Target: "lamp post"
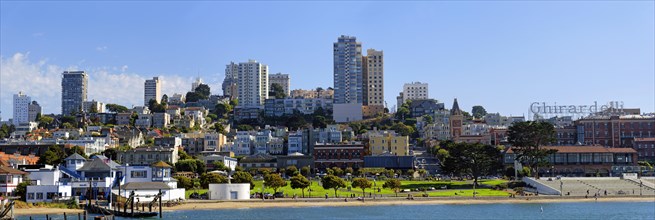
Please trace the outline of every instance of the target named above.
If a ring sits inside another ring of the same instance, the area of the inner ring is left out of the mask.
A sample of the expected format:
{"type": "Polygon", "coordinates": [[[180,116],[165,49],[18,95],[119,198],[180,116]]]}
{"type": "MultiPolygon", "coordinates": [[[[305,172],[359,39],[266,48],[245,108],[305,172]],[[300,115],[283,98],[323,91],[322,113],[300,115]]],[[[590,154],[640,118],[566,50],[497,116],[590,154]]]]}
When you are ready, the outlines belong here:
{"type": "Polygon", "coordinates": [[[644,195],[642,193],[642,188],[643,184],[642,180],[640,180],[640,196],[644,195]]]}
{"type": "Polygon", "coordinates": [[[560,180],[560,196],[563,196],[563,182],[564,181],[560,180]]]}
{"type": "MultiPolygon", "coordinates": [[[[476,184],[477,182],[475,178],[474,177],[473,186],[473,198],[476,198],[476,184]]],[[[473,159],[471,159],[473,167],[474,165],[475,167],[475,160],[473,159]]]]}

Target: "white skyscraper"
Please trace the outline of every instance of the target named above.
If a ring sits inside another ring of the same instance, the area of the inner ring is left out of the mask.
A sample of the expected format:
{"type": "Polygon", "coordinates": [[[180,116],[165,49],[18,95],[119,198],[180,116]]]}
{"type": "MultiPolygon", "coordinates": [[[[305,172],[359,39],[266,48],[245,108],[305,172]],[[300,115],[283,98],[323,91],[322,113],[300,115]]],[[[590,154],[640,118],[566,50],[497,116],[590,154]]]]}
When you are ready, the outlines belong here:
{"type": "Polygon", "coordinates": [[[144,84],[144,106],[148,106],[150,100],[156,100],[157,103],[160,103],[161,95],[161,81],[157,78],[159,77],[152,77],[154,78],[150,80],[146,80],[144,84]]]}
{"type": "Polygon", "coordinates": [[[272,89],[272,84],[276,84],[280,85],[283,89],[287,97],[290,96],[290,79],[289,74],[275,73],[277,74],[273,74],[269,75],[269,81],[268,86],[269,84],[269,89],[272,89]]]}
{"type": "Polygon", "coordinates": [[[13,124],[17,126],[21,123],[25,123],[29,122],[29,106],[31,103],[31,98],[21,92],[17,93],[19,94],[14,94],[13,99],[13,124]]]}
{"type": "Polygon", "coordinates": [[[258,107],[263,106],[264,102],[268,97],[268,66],[260,63],[254,60],[250,60],[247,62],[239,63],[237,78],[237,98],[239,101],[239,106],[250,107],[258,107]]]}
{"type": "Polygon", "coordinates": [[[192,86],[191,91],[195,91],[195,89],[201,85],[202,83],[203,85],[202,80],[202,79],[198,77],[197,79],[196,77],[196,81],[192,83],[192,86]]]}

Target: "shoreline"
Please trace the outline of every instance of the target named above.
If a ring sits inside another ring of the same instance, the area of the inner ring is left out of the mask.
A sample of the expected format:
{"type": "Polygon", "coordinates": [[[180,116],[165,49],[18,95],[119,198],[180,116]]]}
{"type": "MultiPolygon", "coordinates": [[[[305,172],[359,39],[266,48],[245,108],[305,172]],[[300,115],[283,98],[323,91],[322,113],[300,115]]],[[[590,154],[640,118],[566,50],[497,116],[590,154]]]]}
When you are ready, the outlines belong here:
{"type": "Polygon", "coordinates": [[[289,199],[281,200],[264,201],[260,200],[234,201],[195,201],[187,202],[177,206],[171,207],[164,207],[163,211],[192,210],[233,209],[256,208],[285,208],[308,207],[333,207],[356,206],[375,206],[416,205],[462,205],[485,204],[515,204],[538,203],[556,203],[579,202],[651,202],[655,203],[655,197],[608,197],[600,198],[596,201],[594,198],[564,197],[565,198],[547,196],[549,197],[534,197],[502,198],[484,197],[475,199],[471,198],[454,198],[450,197],[440,198],[415,198],[415,200],[407,200],[402,197],[396,197],[380,199],[366,199],[364,202],[350,199],[346,202],[342,199],[309,199],[301,199],[293,200],[289,199]]]}
{"type": "MultiPolygon", "coordinates": [[[[597,201],[593,198],[575,197],[541,196],[539,197],[519,197],[515,198],[481,197],[477,198],[447,197],[415,198],[415,200],[408,200],[403,197],[387,197],[375,199],[367,198],[364,202],[350,199],[346,203],[343,198],[331,198],[327,200],[321,198],[291,199],[281,199],[264,201],[257,199],[238,201],[191,200],[188,200],[180,205],[172,207],[163,207],[164,212],[196,210],[213,210],[263,208],[291,208],[314,207],[336,207],[359,206],[392,206],[415,205],[464,205],[487,204],[518,204],[541,203],[558,203],[581,202],[651,202],[655,203],[655,197],[600,197],[597,201]]],[[[83,213],[84,209],[71,209],[49,208],[37,207],[39,208],[16,208],[13,213],[18,216],[39,215],[44,215],[48,214],[59,215],[66,213],[72,217],[78,213],[83,213]]]]}

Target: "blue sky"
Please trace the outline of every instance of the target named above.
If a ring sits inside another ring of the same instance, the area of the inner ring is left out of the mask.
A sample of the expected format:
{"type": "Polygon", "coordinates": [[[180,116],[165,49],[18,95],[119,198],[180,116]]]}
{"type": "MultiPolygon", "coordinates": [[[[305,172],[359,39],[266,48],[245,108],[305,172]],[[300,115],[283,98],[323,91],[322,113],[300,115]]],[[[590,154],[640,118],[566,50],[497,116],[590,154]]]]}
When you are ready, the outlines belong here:
{"type": "Polygon", "coordinates": [[[2,57],[0,81],[0,99],[3,121],[11,117],[11,95],[21,90],[42,104],[46,113],[60,113],[60,72],[69,69],[85,69],[90,75],[89,99],[132,106],[142,104],[144,79],[160,75],[164,80],[164,94],[187,92],[194,77],[199,76],[211,86],[213,93],[219,93],[225,65],[231,61],[239,62],[254,59],[268,65],[271,73],[283,72],[291,75],[291,88],[332,87],[332,43],[342,34],[356,36],[365,49],[372,48],[385,52],[385,99],[391,109],[403,83],[418,81],[430,83],[430,96],[451,105],[453,98],[457,98],[461,107],[469,112],[472,105],[482,105],[489,111],[509,115],[527,115],[529,104],[535,101],[556,102],[560,104],[586,105],[594,102],[624,101],[626,107],[639,107],[646,112],[655,112],[655,30],[653,1],[631,2],[517,2],[513,1],[489,2],[209,2],[13,2],[1,1],[0,6],[0,53],[2,57]]]}

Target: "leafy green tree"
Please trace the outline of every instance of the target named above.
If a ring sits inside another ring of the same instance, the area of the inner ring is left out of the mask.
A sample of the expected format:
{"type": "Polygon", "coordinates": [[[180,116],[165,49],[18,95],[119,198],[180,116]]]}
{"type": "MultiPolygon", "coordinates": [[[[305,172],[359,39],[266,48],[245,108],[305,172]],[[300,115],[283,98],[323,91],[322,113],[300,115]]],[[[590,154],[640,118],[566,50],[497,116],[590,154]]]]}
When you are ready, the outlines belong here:
{"type": "Polygon", "coordinates": [[[224,176],[218,174],[212,173],[203,173],[200,178],[200,182],[201,186],[205,189],[207,189],[209,184],[216,183],[227,183],[228,181],[228,179],[224,176]]]}
{"type": "Polygon", "coordinates": [[[187,190],[193,189],[193,182],[190,178],[183,176],[176,176],[178,177],[174,177],[178,182],[178,188],[184,188],[187,190]]]}
{"type": "Polygon", "coordinates": [[[178,151],[179,160],[182,160],[193,159],[193,157],[189,155],[184,151],[178,151]]]}
{"type": "Polygon", "coordinates": [[[47,116],[42,116],[37,120],[39,124],[39,127],[44,128],[48,127],[54,120],[54,118],[47,116]]]}
{"type": "Polygon", "coordinates": [[[250,183],[250,188],[251,190],[254,189],[255,184],[254,183],[252,175],[250,173],[243,171],[236,171],[232,176],[232,183],[250,183]]]}
{"type": "Polygon", "coordinates": [[[386,180],[386,181],[383,185],[384,188],[388,188],[394,191],[394,192],[396,196],[397,197],[401,187],[401,182],[397,179],[393,178],[395,179],[390,179],[386,180]]]}
{"type": "Polygon", "coordinates": [[[215,105],[215,114],[222,117],[225,117],[233,111],[233,106],[232,106],[229,104],[224,103],[220,103],[215,105]]]}
{"type": "Polygon", "coordinates": [[[207,164],[203,161],[198,159],[195,160],[197,172],[199,173],[203,173],[207,172],[206,165],[207,164]]]}
{"type": "Polygon", "coordinates": [[[56,165],[61,164],[66,157],[67,156],[65,152],[62,148],[63,147],[55,146],[54,145],[47,148],[49,149],[45,151],[43,156],[39,157],[39,160],[36,162],[39,164],[56,165]]]}
{"type": "Polygon", "coordinates": [[[326,128],[328,124],[327,121],[327,119],[323,116],[314,116],[312,120],[312,126],[315,128],[326,128]]]}
{"type": "Polygon", "coordinates": [[[118,113],[124,113],[129,111],[130,110],[126,107],[121,105],[115,104],[106,104],[106,107],[108,111],[118,113]]]}
{"type": "Polygon", "coordinates": [[[340,188],[344,188],[346,187],[346,183],[342,178],[332,175],[327,175],[322,178],[322,187],[325,189],[333,189],[335,197],[339,197],[337,195],[337,190],[340,188]]]}
{"type": "Polygon", "coordinates": [[[212,163],[214,170],[224,171],[229,172],[230,170],[223,162],[219,161],[216,161],[212,163]]]}
{"type": "Polygon", "coordinates": [[[415,131],[415,129],[411,126],[405,125],[404,123],[400,122],[398,123],[396,123],[390,128],[403,136],[412,136],[412,135],[415,131]]]}
{"type": "Polygon", "coordinates": [[[558,150],[542,148],[543,146],[552,143],[556,140],[555,135],[556,132],[553,125],[547,122],[526,121],[528,122],[519,122],[515,123],[508,128],[508,139],[512,146],[511,148],[514,152],[517,160],[523,163],[527,163],[531,169],[533,174],[538,178],[538,167],[545,166],[548,164],[547,156],[556,153],[558,150]]]}
{"type": "Polygon", "coordinates": [[[216,122],[213,127],[213,130],[217,132],[218,133],[225,135],[227,135],[227,131],[225,129],[224,125],[219,122],[216,122]]]}
{"type": "Polygon", "coordinates": [[[365,196],[365,189],[373,187],[372,186],[372,184],[368,179],[364,178],[354,178],[352,182],[352,187],[358,188],[362,189],[362,198],[366,197],[365,196]]]}
{"type": "Polygon", "coordinates": [[[487,112],[483,106],[477,105],[472,107],[472,111],[473,117],[477,118],[481,118],[488,114],[487,113],[487,112]]]}
{"type": "Polygon", "coordinates": [[[187,103],[192,102],[196,102],[202,99],[202,96],[196,92],[187,92],[185,96],[186,100],[187,103]]]}
{"type": "Polygon", "coordinates": [[[202,99],[208,99],[210,95],[211,95],[210,88],[207,84],[201,84],[196,88],[195,88],[194,92],[198,94],[201,100],[202,99]]]}
{"type": "Polygon", "coordinates": [[[332,168],[334,175],[338,176],[342,176],[344,175],[344,171],[340,168],[338,167],[334,167],[332,168]]]}
{"type": "Polygon", "coordinates": [[[295,167],[297,166],[292,165],[290,166],[288,166],[285,170],[285,174],[289,177],[297,175],[299,173],[297,168],[295,167]]]}
{"type": "Polygon", "coordinates": [[[302,195],[303,199],[304,197],[304,192],[305,188],[309,187],[311,183],[307,178],[299,174],[290,179],[291,188],[294,189],[301,189],[302,195]]]}
{"type": "Polygon", "coordinates": [[[349,174],[347,173],[354,174],[354,171],[352,167],[347,167],[344,171],[344,173],[349,174]]]}
{"type": "Polygon", "coordinates": [[[153,112],[158,113],[162,113],[166,112],[166,108],[167,106],[163,104],[157,103],[158,102],[154,99],[151,99],[149,102],[148,108],[153,112]]]}
{"type": "Polygon", "coordinates": [[[236,126],[237,130],[242,131],[251,131],[255,129],[250,125],[245,124],[241,124],[236,126]]]}
{"type": "Polygon", "coordinates": [[[168,105],[167,104],[168,102],[168,98],[167,94],[164,94],[161,99],[161,103],[164,104],[168,105]]]}
{"type": "Polygon", "coordinates": [[[502,168],[502,164],[501,162],[502,156],[500,151],[497,147],[490,145],[486,145],[479,143],[462,143],[444,142],[442,149],[448,152],[445,157],[439,159],[442,161],[442,170],[447,173],[458,175],[462,175],[464,174],[473,176],[475,185],[480,176],[492,174],[502,168]]]}
{"type": "Polygon", "coordinates": [[[302,167],[300,172],[301,172],[302,175],[308,177],[311,173],[311,168],[308,166],[304,166],[306,167],[302,167]]]}
{"type": "Polygon", "coordinates": [[[23,179],[23,181],[17,185],[14,192],[15,192],[16,196],[19,196],[21,201],[26,201],[27,186],[31,185],[31,183],[30,179],[26,176],[24,176],[23,179]]]}
{"type": "Polygon", "coordinates": [[[272,188],[276,194],[278,189],[287,185],[287,182],[278,174],[272,173],[274,174],[269,174],[264,177],[265,185],[268,187],[272,188]]]}
{"type": "Polygon", "coordinates": [[[269,93],[269,97],[274,97],[277,99],[281,99],[286,97],[286,95],[282,86],[276,83],[272,83],[269,93]]]}

